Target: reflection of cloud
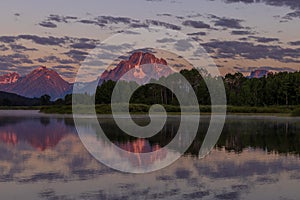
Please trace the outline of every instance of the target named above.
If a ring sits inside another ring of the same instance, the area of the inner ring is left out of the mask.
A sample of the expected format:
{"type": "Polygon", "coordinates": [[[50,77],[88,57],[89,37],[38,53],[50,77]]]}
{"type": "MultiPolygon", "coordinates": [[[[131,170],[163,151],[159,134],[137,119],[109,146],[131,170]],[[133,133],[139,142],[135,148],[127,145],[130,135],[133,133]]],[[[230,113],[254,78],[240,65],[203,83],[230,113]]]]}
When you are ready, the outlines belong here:
{"type": "Polygon", "coordinates": [[[190,178],[191,174],[191,171],[188,170],[183,168],[180,168],[176,170],[175,173],[177,179],[186,179],[190,178]]]}

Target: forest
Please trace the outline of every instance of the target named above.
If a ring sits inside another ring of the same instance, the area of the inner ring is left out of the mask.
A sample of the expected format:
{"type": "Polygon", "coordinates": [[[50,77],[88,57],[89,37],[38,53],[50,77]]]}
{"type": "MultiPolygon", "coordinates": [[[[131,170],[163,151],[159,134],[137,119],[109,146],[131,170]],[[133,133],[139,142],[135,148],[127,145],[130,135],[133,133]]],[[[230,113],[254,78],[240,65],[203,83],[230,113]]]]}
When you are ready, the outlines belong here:
{"type": "MultiPolygon", "coordinates": [[[[226,92],[227,104],[235,106],[285,106],[300,105],[300,72],[296,72],[288,73],[290,72],[268,73],[268,75],[261,78],[246,78],[242,73],[228,74],[224,77],[212,77],[209,75],[201,76],[197,70],[193,69],[194,70],[183,70],[180,72],[189,82],[193,88],[198,99],[199,105],[210,105],[210,96],[207,88],[204,79],[215,79],[222,78],[226,92]]],[[[169,105],[178,105],[178,101],[172,92],[167,88],[157,84],[147,84],[138,88],[133,95],[130,103],[139,104],[145,104],[150,105],[155,103],[169,105]]],[[[109,104],[111,99],[111,94],[116,83],[110,80],[105,82],[97,88],[95,100],[97,104],[109,104]]],[[[160,81],[172,81],[175,87],[180,87],[179,83],[174,79],[175,73],[167,77],[162,77],[160,81]]],[[[129,82],[124,84],[124,90],[134,87],[135,82],[129,82]]],[[[70,104],[70,96],[67,96],[64,100],[66,104],[70,104]]]]}
{"type": "MultiPolygon", "coordinates": [[[[242,73],[228,74],[224,77],[212,77],[205,73],[201,75],[196,69],[184,70],[180,72],[188,81],[192,87],[196,95],[202,112],[210,112],[210,96],[206,85],[206,81],[214,81],[221,78],[225,88],[227,101],[227,111],[234,113],[292,113],[292,115],[300,115],[300,109],[298,105],[300,104],[300,72],[289,72],[269,73],[265,76],[260,78],[251,78],[245,77],[242,73]]],[[[139,87],[133,94],[130,101],[130,110],[136,112],[147,112],[150,106],[154,104],[162,104],[168,112],[180,112],[179,104],[177,98],[169,89],[158,84],[151,83],[139,87]]],[[[110,107],[112,92],[116,84],[114,81],[109,80],[102,83],[97,89],[95,97],[87,94],[74,94],[77,95],[82,95],[82,101],[78,104],[87,104],[91,98],[95,98],[95,102],[100,113],[110,113],[110,107]]],[[[183,87],[176,79],[175,73],[165,77],[161,77],[159,81],[170,81],[173,87],[183,87]]],[[[59,99],[54,102],[50,102],[51,105],[72,105],[72,95],[70,94],[63,99],[59,99]]],[[[134,82],[124,82],[122,85],[124,92],[129,91],[138,85],[134,82]]],[[[53,112],[53,109],[45,108],[44,111],[53,112]]],[[[62,108],[58,108],[56,112],[65,112],[62,108]]],[[[71,114],[71,108],[68,108],[66,112],[71,114]]]]}

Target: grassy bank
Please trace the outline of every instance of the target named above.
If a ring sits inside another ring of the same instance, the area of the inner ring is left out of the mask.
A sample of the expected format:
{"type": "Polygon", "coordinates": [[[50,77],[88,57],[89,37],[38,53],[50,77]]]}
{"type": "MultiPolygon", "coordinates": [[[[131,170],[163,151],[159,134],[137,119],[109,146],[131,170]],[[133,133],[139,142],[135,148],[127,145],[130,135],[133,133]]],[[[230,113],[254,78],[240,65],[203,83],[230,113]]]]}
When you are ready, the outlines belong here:
{"type": "MultiPolygon", "coordinates": [[[[231,113],[262,114],[281,114],[291,116],[300,116],[300,107],[290,106],[278,106],[258,107],[236,106],[227,106],[227,113],[231,113]]],[[[49,113],[68,114],[72,114],[72,105],[63,105],[61,106],[44,106],[40,108],[40,111],[44,113],[49,113]]],[[[129,108],[131,113],[146,113],[149,111],[150,105],[140,104],[131,104],[129,108]]],[[[111,114],[111,110],[110,105],[104,104],[96,105],[96,112],[99,114],[111,114]]],[[[174,113],[180,113],[181,111],[179,106],[165,105],[164,106],[167,112],[174,113]]],[[[210,113],[211,111],[210,106],[200,105],[200,111],[203,113],[210,113]]],[[[78,112],[85,113],[88,107],[89,106],[81,105],[77,107],[78,112]]],[[[193,108],[185,107],[188,112],[193,112],[193,108]]]]}
{"type": "Polygon", "coordinates": [[[43,106],[0,106],[0,110],[40,110],[42,107],[43,106]]]}

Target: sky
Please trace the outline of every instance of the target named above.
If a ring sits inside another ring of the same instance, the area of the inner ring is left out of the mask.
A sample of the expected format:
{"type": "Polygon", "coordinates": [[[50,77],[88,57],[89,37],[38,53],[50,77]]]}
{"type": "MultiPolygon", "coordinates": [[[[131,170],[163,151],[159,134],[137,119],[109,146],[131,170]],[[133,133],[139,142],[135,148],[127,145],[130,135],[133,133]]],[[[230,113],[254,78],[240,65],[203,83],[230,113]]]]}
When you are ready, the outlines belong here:
{"type": "MultiPolygon", "coordinates": [[[[265,69],[276,72],[281,71],[300,71],[300,0],[172,0],[94,0],[88,1],[70,0],[60,1],[56,0],[48,1],[29,0],[25,2],[20,0],[0,1],[0,49],[1,53],[0,60],[0,75],[11,72],[17,72],[21,75],[25,75],[40,65],[56,70],[63,78],[70,82],[74,81],[77,71],[89,53],[98,45],[115,34],[120,33],[134,34],[135,28],[146,28],[153,27],[180,32],[204,48],[213,60],[221,74],[240,72],[246,75],[256,69],[265,69]]],[[[165,38],[158,38],[159,42],[165,38]]]]}

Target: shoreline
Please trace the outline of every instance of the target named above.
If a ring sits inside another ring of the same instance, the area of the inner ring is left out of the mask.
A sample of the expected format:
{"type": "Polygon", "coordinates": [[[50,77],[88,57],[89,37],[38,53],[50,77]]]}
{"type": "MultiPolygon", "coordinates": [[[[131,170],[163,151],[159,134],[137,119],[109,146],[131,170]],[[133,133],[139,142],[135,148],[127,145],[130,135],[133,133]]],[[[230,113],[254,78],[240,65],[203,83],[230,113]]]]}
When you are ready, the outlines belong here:
{"type": "MultiPolygon", "coordinates": [[[[257,116],[267,116],[290,117],[295,117],[300,116],[296,111],[298,111],[300,107],[292,106],[288,107],[284,106],[257,107],[234,106],[227,106],[227,110],[226,115],[257,116]]],[[[51,106],[37,106],[36,107],[32,106],[30,107],[26,106],[0,107],[0,110],[20,110],[37,111],[38,113],[47,115],[47,114],[70,115],[72,116],[72,105],[51,106]]],[[[139,104],[130,105],[130,113],[133,115],[143,115],[147,114],[150,107],[150,105],[139,104]]],[[[96,105],[96,109],[97,115],[103,115],[107,116],[111,115],[110,105],[96,105]]],[[[165,105],[166,110],[169,116],[175,116],[181,114],[180,109],[178,106],[165,105]]],[[[211,115],[210,106],[206,106],[200,105],[200,115],[211,115]]],[[[86,114],[88,115],[93,113],[88,113],[84,112],[86,106],[81,106],[82,114],[86,114]]],[[[193,115],[193,111],[189,112],[183,112],[186,114],[193,115]]]]}

